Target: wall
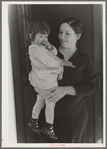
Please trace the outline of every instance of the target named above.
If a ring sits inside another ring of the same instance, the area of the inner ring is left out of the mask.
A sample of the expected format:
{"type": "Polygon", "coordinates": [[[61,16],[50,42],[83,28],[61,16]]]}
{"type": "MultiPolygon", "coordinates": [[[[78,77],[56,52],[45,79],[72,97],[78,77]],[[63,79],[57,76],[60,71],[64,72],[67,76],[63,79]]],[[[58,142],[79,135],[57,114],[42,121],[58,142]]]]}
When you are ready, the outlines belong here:
{"type": "Polygon", "coordinates": [[[25,126],[24,111],[23,100],[23,96],[22,81],[21,83],[22,79],[22,73],[21,69],[22,69],[21,65],[21,61],[20,50],[21,50],[19,46],[20,41],[19,37],[19,33],[18,18],[17,9],[17,5],[9,5],[8,8],[8,15],[9,13],[8,18],[9,25],[10,41],[11,51],[12,67],[13,77],[15,96],[15,107],[16,115],[17,133],[18,131],[17,136],[18,142],[20,142],[20,143],[25,141],[25,126]]]}
{"type": "Polygon", "coordinates": [[[13,81],[12,68],[11,57],[10,42],[8,28],[9,30],[8,26],[7,13],[7,9],[6,5],[4,5],[3,10],[3,17],[2,26],[3,28],[2,33],[3,31],[2,38],[2,49],[3,47],[2,54],[2,61],[3,59],[2,68],[2,83],[3,81],[2,88],[2,146],[5,147],[11,147],[13,143],[17,143],[16,125],[16,121],[15,104],[14,96],[13,81]]]}
{"type": "Polygon", "coordinates": [[[38,20],[42,19],[46,21],[49,25],[51,28],[51,33],[49,37],[51,43],[58,47],[59,42],[58,41],[57,34],[58,36],[58,31],[60,24],[62,20],[68,17],[75,17],[79,19],[83,22],[84,28],[84,37],[83,35],[84,40],[82,48],[82,50],[86,52],[91,58],[92,56],[92,48],[93,50],[92,43],[93,45],[92,40],[93,31],[92,22],[92,5],[87,5],[83,4],[81,5],[70,4],[66,5],[33,5],[31,6],[32,10],[32,17],[34,20],[38,20]]]}

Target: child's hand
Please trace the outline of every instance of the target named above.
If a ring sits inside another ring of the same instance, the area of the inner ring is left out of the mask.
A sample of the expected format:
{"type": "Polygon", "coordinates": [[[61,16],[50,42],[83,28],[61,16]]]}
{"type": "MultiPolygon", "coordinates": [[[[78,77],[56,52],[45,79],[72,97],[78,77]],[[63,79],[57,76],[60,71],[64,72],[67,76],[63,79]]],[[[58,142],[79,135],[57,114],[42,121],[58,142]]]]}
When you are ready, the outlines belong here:
{"type": "Polygon", "coordinates": [[[44,40],[41,44],[41,45],[46,46],[47,42],[45,41],[44,40]]]}
{"type": "Polygon", "coordinates": [[[59,74],[58,76],[58,80],[61,80],[63,78],[62,74],[59,74]]]}
{"type": "Polygon", "coordinates": [[[75,67],[72,62],[64,60],[63,59],[61,64],[64,66],[72,67],[75,68],[75,67]]]}
{"type": "Polygon", "coordinates": [[[42,42],[42,45],[46,46],[44,47],[47,48],[48,50],[52,50],[53,48],[49,42],[44,42],[46,41],[42,42]]]}

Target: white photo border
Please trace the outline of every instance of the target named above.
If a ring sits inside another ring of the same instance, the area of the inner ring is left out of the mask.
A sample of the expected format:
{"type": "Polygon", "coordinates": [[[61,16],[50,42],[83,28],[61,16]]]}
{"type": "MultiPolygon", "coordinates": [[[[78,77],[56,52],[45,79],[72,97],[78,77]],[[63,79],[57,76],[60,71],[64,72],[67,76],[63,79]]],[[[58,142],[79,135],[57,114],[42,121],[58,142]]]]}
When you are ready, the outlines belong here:
{"type": "MultiPolygon", "coordinates": [[[[10,4],[32,4],[36,5],[41,4],[59,4],[57,5],[66,4],[98,4],[102,5],[103,9],[103,30],[103,72],[103,111],[103,143],[77,143],[79,144],[73,143],[74,144],[69,143],[57,144],[59,143],[54,144],[46,143],[44,144],[40,143],[34,143],[30,144],[26,143],[9,143],[8,140],[8,136],[7,137],[6,134],[7,133],[2,134],[2,138],[5,140],[6,139],[7,141],[5,142],[2,141],[2,147],[24,147],[28,148],[35,147],[45,147],[54,148],[58,147],[62,148],[69,147],[76,147],[80,148],[91,147],[95,148],[96,147],[102,147],[100,148],[106,147],[106,5],[105,1],[65,1],[29,1],[6,1],[2,2],[2,31],[4,31],[4,33],[2,35],[2,60],[3,60],[4,57],[6,61],[5,63],[2,61],[2,99],[2,119],[5,115],[5,117],[8,117],[8,101],[7,103],[9,93],[8,92],[9,83],[6,87],[5,82],[8,82],[8,69],[4,69],[4,68],[8,68],[8,55],[9,53],[4,49],[7,49],[8,45],[9,44],[5,42],[5,45],[4,42],[4,38],[6,42],[6,36],[5,36],[7,33],[7,41],[9,41],[8,36],[8,25],[5,23],[8,21],[7,16],[8,16],[7,11],[9,3],[10,4]],[[3,138],[5,137],[5,139],[3,138]],[[6,112],[3,112],[4,111],[6,112]]],[[[2,129],[6,129],[5,130],[5,132],[8,131],[8,129],[5,125],[5,128],[2,125],[2,129]]],[[[6,124],[8,124],[8,120],[7,118],[6,124]]],[[[8,135],[8,132],[7,134],[8,135]]]]}

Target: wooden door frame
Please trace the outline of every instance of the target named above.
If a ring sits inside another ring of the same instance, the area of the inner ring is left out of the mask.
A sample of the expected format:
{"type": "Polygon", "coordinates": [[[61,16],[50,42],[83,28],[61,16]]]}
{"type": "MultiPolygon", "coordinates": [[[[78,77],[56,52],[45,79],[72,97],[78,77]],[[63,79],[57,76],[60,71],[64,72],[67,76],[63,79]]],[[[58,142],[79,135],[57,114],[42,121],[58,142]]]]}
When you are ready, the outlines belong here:
{"type": "Polygon", "coordinates": [[[103,49],[104,51],[103,46],[103,26],[102,22],[103,20],[103,16],[102,9],[103,11],[102,5],[93,5],[93,59],[95,67],[94,66],[97,78],[97,86],[95,90],[94,99],[94,115],[95,127],[94,125],[95,129],[95,144],[96,142],[103,143],[103,49]]]}
{"type": "Polygon", "coordinates": [[[9,30],[11,51],[12,59],[12,63],[13,77],[14,89],[15,105],[16,118],[17,134],[17,142],[20,143],[26,143],[26,138],[25,121],[24,108],[22,86],[21,75],[22,77],[21,66],[20,53],[19,40],[20,42],[19,37],[20,39],[19,34],[18,21],[17,6],[15,5],[9,5],[8,8],[8,12],[9,16],[8,14],[9,30]]]}

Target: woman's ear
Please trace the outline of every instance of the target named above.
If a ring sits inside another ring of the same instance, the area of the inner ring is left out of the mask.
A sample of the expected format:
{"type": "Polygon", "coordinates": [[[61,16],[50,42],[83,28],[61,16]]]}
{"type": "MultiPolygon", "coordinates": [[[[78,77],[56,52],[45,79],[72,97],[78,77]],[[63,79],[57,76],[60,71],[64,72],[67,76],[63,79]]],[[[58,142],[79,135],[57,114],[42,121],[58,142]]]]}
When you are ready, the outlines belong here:
{"type": "Polygon", "coordinates": [[[31,35],[32,35],[30,32],[29,37],[31,40],[31,35]]]}
{"type": "Polygon", "coordinates": [[[77,34],[77,40],[80,39],[81,35],[82,34],[77,34]]]}

